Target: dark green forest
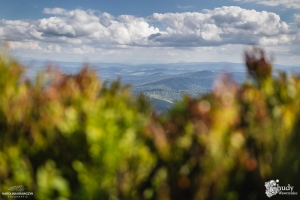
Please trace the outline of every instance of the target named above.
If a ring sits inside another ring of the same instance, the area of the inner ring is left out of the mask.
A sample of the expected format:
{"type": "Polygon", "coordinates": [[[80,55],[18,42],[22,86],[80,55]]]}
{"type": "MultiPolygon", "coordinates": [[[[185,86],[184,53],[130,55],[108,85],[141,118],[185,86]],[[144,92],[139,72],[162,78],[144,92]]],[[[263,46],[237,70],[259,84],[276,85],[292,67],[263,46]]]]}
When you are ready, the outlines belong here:
{"type": "MultiPolygon", "coordinates": [[[[150,101],[143,95],[133,96],[130,87],[118,81],[109,84],[101,82],[94,71],[88,67],[84,67],[78,74],[72,75],[63,74],[56,69],[50,68],[39,73],[33,81],[25,77],[25,67],[4,52],[0,56],[0,191],[9,191],[9,187],[21,185],[35,194],[27,198],[46,200],[80,200],[84,199],[101,200],[144,200],[148,199],[167,200],[198,200],[215,199],[242,200],[267,199],[265,182],[278,179],[280,186],[292,185],[297,195],[284,196],[277,194],[271,199],[299,199],[300,185],[299,163],[300,159],[300,76],[279,72],[277,76],[272,76],[272,64],[266,57],[261,49],[256,48],[251,52],[245,52],[245,66],[248,71],[248,77],[244,84],[238,84],[225,75],[217,81],[212,92],[200,97],[185,96],[168,111],[160,115],[153,111],[150,101]]],[[[7,199],[3,194],[0,198],[7,199]]]]}

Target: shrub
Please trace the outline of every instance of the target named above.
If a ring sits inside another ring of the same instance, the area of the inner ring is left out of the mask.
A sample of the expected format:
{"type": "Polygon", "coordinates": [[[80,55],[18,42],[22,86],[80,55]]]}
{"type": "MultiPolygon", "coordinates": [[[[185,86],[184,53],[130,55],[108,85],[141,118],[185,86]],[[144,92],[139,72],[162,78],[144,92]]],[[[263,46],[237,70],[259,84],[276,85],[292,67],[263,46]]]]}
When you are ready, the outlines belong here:
{"type": "Polygon", "coordinates": [[[100,82],[91,68],[84,67],[77,75],[64,75],[52,69],[41,73],[32,81],[25,80],[24,67],[3,53],[0,60],[0,184],[2,192],[16,185],[23,185],[30,191],[34,192],[33,199],[157,199],[161,200],[178,199],[266,199],[264,181],[279,179],[281,184],[294,186],[294,191],[300,191],[299,172],[299,155],[300,119],[299,115],[300,91],[300,77],[280,73],[276,79],[271,76],[272,66],[265,58],[262,50],[255,49],[252,53],[245,53],[246,65],[250,75],[245,84],[238,85],[225,76],[219,80],[211,93],[199,98],[186,97],[165,114],[160,116],[151,113],[149,103],[143,96],[133,97],[128,86],[124,86],[118,81],[108,85],[100,82]]]}

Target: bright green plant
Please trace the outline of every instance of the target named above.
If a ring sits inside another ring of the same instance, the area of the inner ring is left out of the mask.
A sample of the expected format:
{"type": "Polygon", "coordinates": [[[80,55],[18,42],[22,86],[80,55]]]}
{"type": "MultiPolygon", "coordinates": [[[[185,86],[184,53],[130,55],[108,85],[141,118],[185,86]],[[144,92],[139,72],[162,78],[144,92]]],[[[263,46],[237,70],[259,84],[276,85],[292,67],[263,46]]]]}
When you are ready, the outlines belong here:
{"type": "Polygon", "coordinates": [[[23,73],[23,67],[8,57],[1,56],[0,65],[0,135],[0,171],[1,191],[7,191],[9,187],[16,185],[24,185],[29,191],[33,191],[35,199],[100,199],[117,198],[120,191],[129,192],[141,181],[152,167],[154,159],[146,145],[139,137],[149,119],[150,111],[143,97],[133,98],[127,86],[122,86],[119,82],[115,82],[108,86],[101,84],[93,71],[84,67],[78,75],[64,75],[52,70],[39,75],[34,82],[25,81],[23,73]],[[128,168],[132,168],[135,173],[127,174],[128,168]]]}
{"type": "MultiPolygon", "coordinates": [[[[169,111],[161,116],[151,113],[150,103],[143,96],[133,97],[128,86],[124,86],[119,82],[108,84],[101,83],[91,68],[83,68],[77,75],[65,75],[51,69],[41,73],[32,82],[25,79],[24,67],[3,53],[0,58],[0,191],[7,191],[12,186],[23,185],[30,191],[34,192],[33,199],[153,199],[164,200],[179,199],[267,199],[264,185],[265,181],[279,179],[282,185],[293,185],[295,191],[300,192],[299,172],[300,130],[300,76],[288,76],[282,72],[276,79],[272,77],[272,66],[265,58],[262,50],[256,49],[251,53],[246,54],[246,65],[249,72],[249,79],[243,85],[238,85],[225,76],[219,80],[211,93],[199,98],[186,97],[169,111]]],[[[299,196],[289,196],[295,199],[299,196]]]]}

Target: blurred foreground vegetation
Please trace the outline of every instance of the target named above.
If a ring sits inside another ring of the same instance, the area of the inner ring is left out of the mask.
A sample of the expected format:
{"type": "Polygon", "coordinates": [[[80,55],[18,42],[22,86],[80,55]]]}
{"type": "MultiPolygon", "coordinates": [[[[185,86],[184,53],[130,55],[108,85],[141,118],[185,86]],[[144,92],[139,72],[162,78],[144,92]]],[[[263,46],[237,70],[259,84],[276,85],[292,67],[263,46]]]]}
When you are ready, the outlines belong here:
{"type": "Polygon", "coordinates": [[[29,192],[34,192],[33,198],[43,200],[62,199],[106,199],[113,200],[122,199],[193,200],[216,199],[267,199],[264,185],[266,181],[279,179],[282,186],[292,185],[298,196],[274,196],[273,199],[299,199],[300,191],[300,175],[299,171],[300,153],[300,77],[295,75],[289,76],[281,72],[277,78],[272,77],[272,66],[266,59],[262,51],[257,49],[244,55],[250,78],[242,85],[238,85],[225,76],[219,80],[211,93],[203,97],[195,98],[186,97],[169,111],[161,116],[152,113],[150,104],[143,96],[135,97],[131,95],[130,88],[118,82],[107,85],[100,82],[94,71],[89,68],[84,68],[76,75],[65,75],[54,69],[49,69],[51,73],[41,72],[34,81],[28,81],[24,74],[24,68],[3,52],[0,59],[0,190],[5,193],[11,186],[24,185],[29,192]]]}

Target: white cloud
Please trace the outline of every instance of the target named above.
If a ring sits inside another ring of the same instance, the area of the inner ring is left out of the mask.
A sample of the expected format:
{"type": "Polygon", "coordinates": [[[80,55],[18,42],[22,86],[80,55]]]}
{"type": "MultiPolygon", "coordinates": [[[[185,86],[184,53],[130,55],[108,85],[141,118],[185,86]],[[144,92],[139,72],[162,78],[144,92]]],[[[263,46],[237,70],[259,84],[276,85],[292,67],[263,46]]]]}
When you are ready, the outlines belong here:
{"type": "Polygon", "coordinates": [[[292,33],[290,27],[286,23],[281,21],[279,15],[267,11],[258,12],[254,10],[249,10],[238,7],[222,7],[211,10],[205,10],[201,12],[166,13],[162,14],[156,13],[146,18],[137,17],[130,15],[123,15],[115,17],[106,12],[96,16],[95,12],[90,10],[86,11],[78,9],[70,11],[60,8],[49,9],[49,8],[44,9],[44,13],[56,15],[54,16],[34,21],[16,20],[2,20],[0,23],[0,35],[1,39],[8,39],[14,41],[35,41],[60,44],[66,44],[73,45],[75,49],[83,45],[90,45],[95,47],[108,48],[123,46],[163,46],[184,47],[213,46],[227,44],[247,44],[251,43],[260,44],[286,44],[292,41],[296,37],[292,33]],[[164,31],[150,25],[151,22],[161,23],[166,27],[164,31]]]}
{"type": "MultiPolygon", "coordinates": [[[[255,44],[266,45],[276,47],[280,46],[288,49],[291,45],[300,44],[299,34],[300,30],[293,27],[300,26],[300,15],[295,15],[295,23],[289,25],[285,22],[281,21],[280,16],[271,12],[250,10],[232,6],[227,8],[226,6],[209,10],[204,10],[200,12],[164,13],[155,13],[147,17],[138,17],[130,15],[126,15],[114,16],[108,13],[101,13],[94,11],[77,9],[69,11],[61,8],[45,8],[43,12],[52,16],[37,20],[0,20],[0,39],[12,41],[11,48],[15,50],[26,50],[36,52],[86,55],[121,56],[126,54],[132,56],[132,59],[144,58],[139,51],[149,51],[158,52],[159,55],[164,55],[157,49],[168,48],[164,56],[171,57],[181,55],[177,49],[183,49],[208,48],[212,47],[215,51],[219,45],[222,48],[227,45],[242,45],[255,44]],[[158,28],[157,24],[164,29],[158,28]]],[[[189,53],[185,57],[193,57],[189,53]]]]}
{"type": "Polygon", "coordinates": [[[64,9],[60,8],[44,8],[43,12],[46,14],[61,15],[67,15],[68,12],[64,9]]]}
{"type": "Polygon", "coordinates": [[[51,44],[47,46],[47,50],[56,52],[61,53],[62,51],[61,46],[57,44],[51,44]]]}
{"type": "Polygon", "coordinates": [[[143,18],[138,18],[128,15],[124,15],[120,16],[116,19],[107,12],[97,16],[93,11],[86,11],[78,9],[70,11],[66,11],[65,9],[57,8],[51,9],[47,8],[43,11],[48,14],[53,14],[55,16],[34,21],[16,20],[0,20],[0,38],[15,41],[26,41],[30,40],[42,42],[48,42],[61,44],[61,43],[77,45],[89,45],[89,44],[101,46],[122,45],[147,45],[148,42],[147,37],[152,34],[158,33],[159,29],[149,25],[143,18]]]}
{"type": "Polygon", "coordinates": [[[205,10],[201,13],[197,12],[171,13],[160,14],[156,13],[149,17],[150,20],[162,22],[166,27],[167,25],[166,32],[155,37],[151,37],[151,40],[165,44],[167,46],[211,46],[227,44],[247,44],[252,43],[265,45],[264,38],[269,37],[273,39],[272,44],[279,44],[288,43],[293,40],[295,36],[292,33],[288,25],[280,20],[280,16],[274,13],[264,11],[260,12],[253,10],[249,10],[238,7],[222,7],[211,10],[205,10]],[[284,40],[281,38],[283,37],[287,38],[284,40]]]}
{"type": "Polygon", "coordinates": [[[43,49],[40,47],[38,42],[34,41],[27,41],[21,42],[13,41],[8,43],[9,47],[10,48],[14,50],[15,49],[32,50],[36,50],[34,51],[38,50],[39,51],[43,49]]]}
{"type": "Polygon", "coordinates": [[[251,2],[268,6],[283,6],[289,8],[300,9],[300,0],[233,0],[237,2],[251,3],[251,2]]]}
{"type": "Polygon", "coordinates": [[[93,12],[76,9],[67,13],[65,17],[52,17],[39,20],[37,27],[39,31],[45,39],[51,40],[51,38],[61,39],[64,38],[66,42],[67,42],[73,38],[81,39],[81,43],[104,45],[126,45],[141,44],[145,43],[145,39],[151,34],[159,32],[157,28],[152,27],[142,18],[138,18],[128,15],[124,15],[120,16],[116,19],[108,13],[103,13],[102,15],[96,16],[93,12]]]}
{"type": "Polygon", "coordinates": [[[187,9],[195,7],[193,6],[183,6],[178,4],[177,6],[176,4],[177,8],[182,9],[187,9]]]}

